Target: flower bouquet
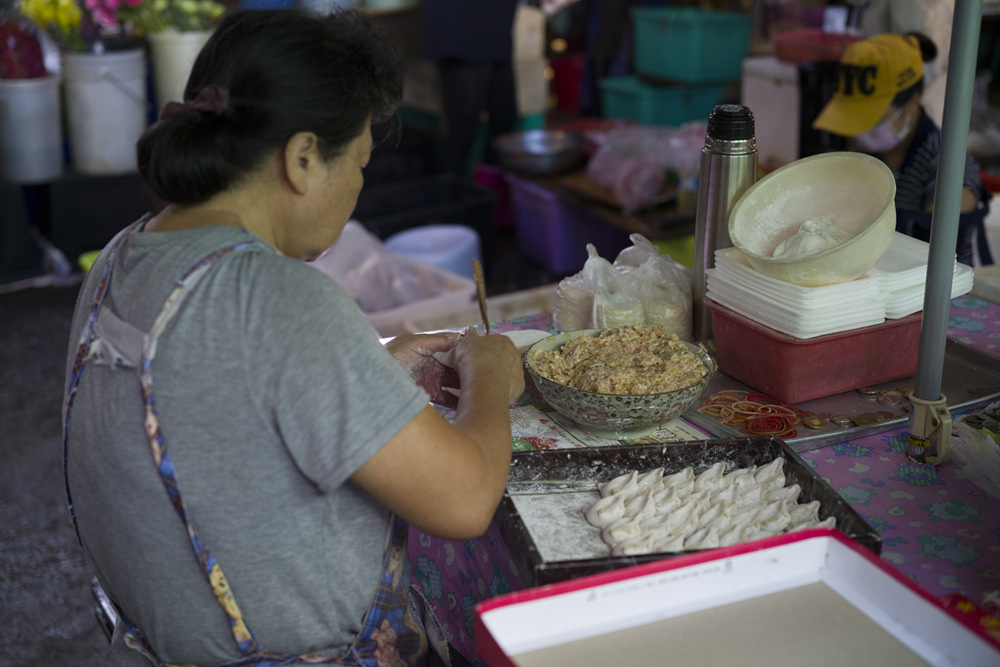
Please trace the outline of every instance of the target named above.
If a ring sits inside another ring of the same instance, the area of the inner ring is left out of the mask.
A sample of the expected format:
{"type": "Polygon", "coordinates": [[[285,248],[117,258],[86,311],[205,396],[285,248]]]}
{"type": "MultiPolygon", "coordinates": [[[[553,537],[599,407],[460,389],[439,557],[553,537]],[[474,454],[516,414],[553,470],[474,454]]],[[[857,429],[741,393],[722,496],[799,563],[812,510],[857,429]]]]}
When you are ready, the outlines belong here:
{"type": "Polygon", "coordinates": [[[105,0],[86,0],[88,4],[92,3],[118,6],[118,19],[135,26],[138,33],[151,34],[174,31],[179,32],[198,32],[210,30],[226,11],[225,6],[213,0],[119,0],[105,0]]]}

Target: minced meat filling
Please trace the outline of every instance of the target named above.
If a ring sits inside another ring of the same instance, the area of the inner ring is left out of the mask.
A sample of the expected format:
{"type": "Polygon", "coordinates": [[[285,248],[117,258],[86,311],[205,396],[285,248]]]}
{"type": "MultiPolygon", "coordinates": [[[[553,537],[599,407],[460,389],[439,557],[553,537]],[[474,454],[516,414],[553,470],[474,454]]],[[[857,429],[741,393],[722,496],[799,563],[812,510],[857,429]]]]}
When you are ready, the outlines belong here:
{"type": "Polygon", "coordinates": [[[582,336],[568,341],[556,350],[538,353],[533,360],[536,370],[543,376],[557,383],[592,392],[612,394],[653,394],[679,390],[690,386],[705,376],[707,369],[699,357],[691,352],[677,336],[645,323],[604,330],[597,336],[582,336]]]}

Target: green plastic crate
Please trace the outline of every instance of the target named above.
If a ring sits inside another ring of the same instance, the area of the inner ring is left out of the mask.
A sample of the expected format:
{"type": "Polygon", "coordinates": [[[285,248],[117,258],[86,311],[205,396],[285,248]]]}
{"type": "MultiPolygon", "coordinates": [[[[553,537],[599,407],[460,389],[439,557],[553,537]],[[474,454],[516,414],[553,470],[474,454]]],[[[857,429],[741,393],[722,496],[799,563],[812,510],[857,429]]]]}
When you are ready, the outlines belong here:
{"type": "Polygon", "coordinates": [[[647,76],[689,83],[704,83],[737,80],[741,77],[742,59],[746,56],[752,20],[752,16],[736,13],[707,11],[691,8],[639,7],[631,10],[634,32],[634,70],[647,76]]]}
{"type": "Polygon", "coordinates": [[[610,119],[627,119],[646,125],[664,125],[677,126],[692,120],[707,119],[714,107],[724,100],[726,84],[704,85],[655,85],[643,82],[636,76],[604,77],[597,83],[600,89],[603,117],[610,119]]]}

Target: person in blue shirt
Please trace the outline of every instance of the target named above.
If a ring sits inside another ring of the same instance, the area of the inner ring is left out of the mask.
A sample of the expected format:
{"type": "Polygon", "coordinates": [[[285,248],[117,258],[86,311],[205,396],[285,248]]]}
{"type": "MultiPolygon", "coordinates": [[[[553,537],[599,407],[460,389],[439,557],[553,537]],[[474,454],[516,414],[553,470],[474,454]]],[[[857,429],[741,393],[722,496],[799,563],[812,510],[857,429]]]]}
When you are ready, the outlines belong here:
{"type": "MultiPolygon", "coordinates": [[[[938,53],[934,43],[922,33],[912,32],[903,35],[886,33],[854,43],[842,54],[838,90],[813,122],[813,128],[846,137],[849,147],[878,157],[893,171],[896,181],[896,229],[921,240],[929,240],[941,143],[941,131],[921,105],[924,80],[922,63],[932,61],[938,53]]],[[[958,261],[972,266],[976,254],[980,264],[993,264],[983,222],[989,209],[990,194],[982,184],[979,164],[967,153],[965,166],[956,252],[958,261]]]]}

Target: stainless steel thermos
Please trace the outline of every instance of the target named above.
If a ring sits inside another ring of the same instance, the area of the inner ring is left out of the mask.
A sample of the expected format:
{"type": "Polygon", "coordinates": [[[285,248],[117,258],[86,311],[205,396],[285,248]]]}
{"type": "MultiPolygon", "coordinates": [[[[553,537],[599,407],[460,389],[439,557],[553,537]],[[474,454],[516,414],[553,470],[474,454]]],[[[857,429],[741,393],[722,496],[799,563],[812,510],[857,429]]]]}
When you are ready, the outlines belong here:
{"type": "Polygon", "coordinates": [[[698,198],[696,216],[692,287],[693,309],[693,336],[695,341],[706,340],[712,337],[712,320],[703,303],[706,291],[706,270],[714,267],[714,254],[716,250],[733,246],[728,233],[729,215],[733,204],[756,180],[758,157],[755,136],[754,117],[751,110],[745,106],[736,104],[723,104],[715,107],[709,116],[705,141],[701,156],[698,198]]]}

